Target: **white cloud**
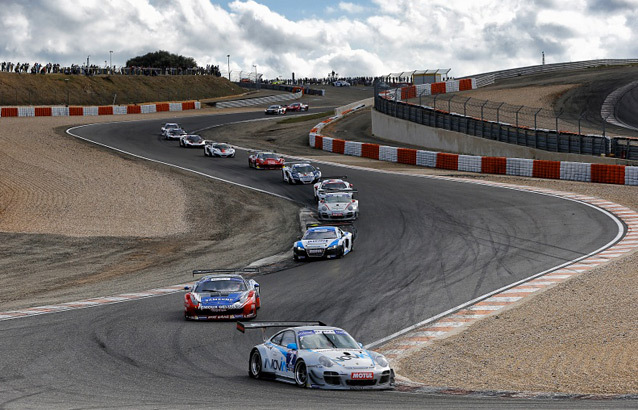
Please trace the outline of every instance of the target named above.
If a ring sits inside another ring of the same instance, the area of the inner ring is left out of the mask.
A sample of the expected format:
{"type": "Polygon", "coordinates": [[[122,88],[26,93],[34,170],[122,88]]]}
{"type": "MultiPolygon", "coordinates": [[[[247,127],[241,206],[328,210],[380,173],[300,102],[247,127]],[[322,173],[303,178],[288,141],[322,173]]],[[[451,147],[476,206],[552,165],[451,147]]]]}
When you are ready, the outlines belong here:
{"type": "Polygon", "coordinates": [[[200,65],[215,64],[226,72],[226,55],[230,54],[231,71],[253,71],[253,64],[268,78],[295,73],[297,77],[324,76],[333,70],[345,76],[382,74],[413,69],[452,68],[451,75],[459,76],[512,67],[539,64],[541,51],[545,51],[547,63],[599,58],[632,58],[638,50],[637,34],[632,25],[638,15],[638,0],[615,0],[608,4],[601,0],[514,0],[506,3],[495,0],[461,0],[445,3],[435,3],[423,0],[374,0],[364,5],[356,1],[333,2],[319,6],[326,14],[295,21],[256,0],[236,0],[222,6],[203,0],[79,0],[52,2],[41,0],[2,0],[3,13],[0,17],[0,61],[83,63],[90,54],[91,61],[100,64],[109,59],[109,50],[113,50],[113,64],[122,65],[129,58],[160,49],[194,58],[200,65]]]}

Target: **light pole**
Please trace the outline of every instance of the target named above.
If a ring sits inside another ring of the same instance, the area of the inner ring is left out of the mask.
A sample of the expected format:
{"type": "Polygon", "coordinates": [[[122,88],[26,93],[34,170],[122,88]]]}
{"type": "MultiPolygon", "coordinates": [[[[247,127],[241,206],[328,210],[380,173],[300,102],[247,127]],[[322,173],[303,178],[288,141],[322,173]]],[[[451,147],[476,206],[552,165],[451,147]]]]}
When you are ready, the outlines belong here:
{"type": "Polygon", "coordinates": [[[109,60],[109,71],[112,72],[112,56],[113,52],[112,50],[108,52],[110,53],[109,60]]]}
{"type": "Polygon", "coordinates": [[[228,54],[227,57],[228,61],[227,59],[228,75],[229,82],[231,80],[230,77],[230,73],[229,62],[230,54],[228,54]]]}
{"type": "Polygon", "coordinates": [[[254,70],[255,68],[255,82],[256,88],[258,88],[257,75],[257,67],[254,63],[253,66],[254,70]]]}

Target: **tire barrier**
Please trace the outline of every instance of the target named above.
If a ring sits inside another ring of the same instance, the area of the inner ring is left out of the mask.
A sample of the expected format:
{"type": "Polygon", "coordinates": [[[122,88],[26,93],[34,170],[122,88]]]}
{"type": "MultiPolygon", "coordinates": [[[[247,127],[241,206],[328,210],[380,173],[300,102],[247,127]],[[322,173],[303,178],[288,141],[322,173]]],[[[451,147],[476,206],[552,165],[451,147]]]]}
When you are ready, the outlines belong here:
{"type": "Polygon", "coordinates": [[[366,106],[362,104],[329,118],[316,125],[309,133],[309,146],[330,152],[391,162],[458,171],[553,179],[638,186],[638,166],[582,163],[578,162],[540,160],[516,158],[474,156],[395,147],[369,143],[350,141],[321,135],[322,128],[366,106]]]}
{"type": "Polygon", "coordinates": [[[68,116],[90,116],[105,115],[142,114],[159,112],[178,111],[201,109],[201,103],[198,101],[187,101],[189,102],[148,104],[140,105],[116,106],[75,106],[65,107],[61,106],[45,107],[0,107],[0,117],[13,117],[68,116]]]}

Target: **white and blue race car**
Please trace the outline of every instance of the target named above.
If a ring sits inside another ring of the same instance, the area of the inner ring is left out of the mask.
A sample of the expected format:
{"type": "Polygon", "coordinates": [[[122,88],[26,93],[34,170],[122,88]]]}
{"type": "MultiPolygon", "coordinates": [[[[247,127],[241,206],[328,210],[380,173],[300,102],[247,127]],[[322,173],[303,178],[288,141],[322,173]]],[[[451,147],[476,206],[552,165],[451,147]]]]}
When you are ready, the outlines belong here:
{"type": "Polygon", "coordinates": [[[238,322],[236,328],[242,332],[249,329],[264,329],[272,327],[287,327],[253,348],[249,357],[249,376],[256,379],[269,378],[310,388],[343,390],[354,389],[393,389],[395,375],[386,358],[377,352],[367,350],[343,329],[327,326],[321,322],[252,322],[248,323],[238,322]]]}
{"type": "MultiPolygon", "coordinates": [[[[349,253],[353,250],[353,242],[355,238],[355,233],[344,230],[337,226],[315,226],[309,228],[301,239],[293,244],[293,257],[294,261],[318,258],[339,258],[349,253]]],[[[353,229],[353,225],[348,225],[353,229]]]]}
{"type": "Polygon", "coordinates": [[[282,168],[282,173],[283,181],[292,184],[309,184],[317,182],[321,177],[321,173],[319,169],[308,163],[293,163],[289,164],[285,164],[282,168]]]}

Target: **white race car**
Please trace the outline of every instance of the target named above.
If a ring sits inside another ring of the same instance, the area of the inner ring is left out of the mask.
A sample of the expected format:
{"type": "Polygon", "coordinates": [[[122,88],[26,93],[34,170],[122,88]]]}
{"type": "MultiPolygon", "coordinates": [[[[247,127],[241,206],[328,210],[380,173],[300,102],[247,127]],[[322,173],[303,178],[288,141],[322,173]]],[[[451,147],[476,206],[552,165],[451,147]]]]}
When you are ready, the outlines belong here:
{"type": "Polygon", "coordinates": [[[282,173],[283,181],[292,184],[298,184],[296,183],[307,184],[314,183],[321,178],[321,173],[319,169],[308,163],[291,163],[283,166],[282,169],[282,173]]]}
{"type": "Polygon", "coordinates": [[[235,149],[228,144],[224,143],[217,143],[209,141],[206,141],[204,151],[205,156],[218,157],[222,157],[231,158],[235,156],[235,149]]]}
{"type": "Polygon", "coordinates": [[[201,148],[205,146],[205,141],[201,136],[197,135],[184,135],[180,137],[180,145],[181,147],[190,148],[190,147],[201,148]]]}
{"type": "MultiPolygon", "coordinates": [[[[293,260],[302,260],[318,258],[339,258],[349,253],[353,250],[353,242],[355,238],[354,232],[350,232],[342,229],[336,226],[310,226],[301,239],[293,244],[293,260]]],[[[350,224],[351,229],[355,228],[350,224]]]]}
{"type": "Polygon", "coordinates": [[[314,184],[313,188],[315,200],[318,201],[322,199],[326,191],[352,191],[354,186],[346,180],[347,176],[333,176],[331,177],[321,177],[318,182],[314,184]]]}
{"type": "Polygon", "coordinates": [[[161,127],[161,131],[162,135],[166,135],[165,134],[168,130],[177,129],[181,129],[181,127],[179,124],[175,123],[166,123],[161,127]]]}
{"type": "Polygon", "coordinates": [[[237,322],[237,329],[242,332],[252,329],[262,329],[274,327],[287,327],[253,348],[249,357],[249,376],[256,379],[270,378],[304,387],[323,389],[393,389],[395,375],[386,358],[379,353],[367,350],[343,329],[326,325],[321,322],[254,322],[237,322]]]}
{"type": "Polygon", "coordinates": [[[318,218],[323,221],[328,221],[332,220],[341,221],[352,221],[358,219],[359,213],[358,200],[354,199],[353,195],[356,191],[347,192],[341,191],[324,191],[322,194],[322,199],[319,200],[317,210],[318,218]]]}

